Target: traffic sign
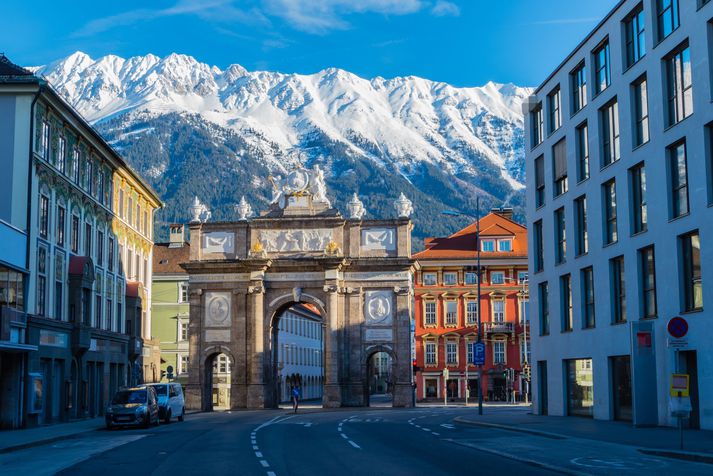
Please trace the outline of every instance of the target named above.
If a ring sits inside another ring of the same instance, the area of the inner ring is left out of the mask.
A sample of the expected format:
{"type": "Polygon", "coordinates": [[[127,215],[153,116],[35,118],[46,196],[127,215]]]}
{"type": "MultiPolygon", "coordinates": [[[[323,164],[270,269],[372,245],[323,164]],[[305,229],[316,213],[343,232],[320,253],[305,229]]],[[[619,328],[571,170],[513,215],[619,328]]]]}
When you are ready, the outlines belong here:
{"type": "Polygon", "coordinates": [[[486,347],[483,342],[477,342],[473,344],[474,365],[481,366],[485,365],[485,361],[486,347]]]}
{"type": "Polygon", "coordinates": [[[686,320],[681,317],[677,316],[672,318],[668,321],[667,328],[668,332],[673,338],[677,339],[681,339],[687,334],[688,330],[688,324],[686,320]]]}

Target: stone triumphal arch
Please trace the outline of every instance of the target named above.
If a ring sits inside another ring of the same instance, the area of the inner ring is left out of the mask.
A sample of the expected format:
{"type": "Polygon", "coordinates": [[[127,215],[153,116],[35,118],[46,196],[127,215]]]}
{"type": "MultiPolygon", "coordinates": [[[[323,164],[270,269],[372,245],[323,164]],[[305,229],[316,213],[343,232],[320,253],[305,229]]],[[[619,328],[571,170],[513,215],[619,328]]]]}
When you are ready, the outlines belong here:
{"type": "Polygon", "coordinates": [[[375,352],[388,352],[392,359],[393,406],[412,406],[411,329],[413,291],[412,276],[416,264],[411,258],[411,203],[403,195],[394,202],[396,219],[363,220],[365,209],[356,194],[347,205],[348,218],[343,217],[327,199],[321,169],[297,168],[281,180],[273,179],[273,201],[267,212],[253,218],[251,208],[243,199],[236,209],[239,220],[232,222],[208,222],[210,214],[196,198],[192,211],[194,219],[189,225],[191,242],[190,261],[182,265],[189,274],[190,319],[189,328],[189,380],[186,390],[187,408],[211,409],[210,361],[216,354],[225,354],[231,359],[230,408],[267,408],[276,406],[278,401],[276,333],[281,312],[295,303],[309,303],[322,317],[324,345],[323,360],[324,374],[323,405],[329,407],[366,405],[368,401],[367,362],[375,352]]]}

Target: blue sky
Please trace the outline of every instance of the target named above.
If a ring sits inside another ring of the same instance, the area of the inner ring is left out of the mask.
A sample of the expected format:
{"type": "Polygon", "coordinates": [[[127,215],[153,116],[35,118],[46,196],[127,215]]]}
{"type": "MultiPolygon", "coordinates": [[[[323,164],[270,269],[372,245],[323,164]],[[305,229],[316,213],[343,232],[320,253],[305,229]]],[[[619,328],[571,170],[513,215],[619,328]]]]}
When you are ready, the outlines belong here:
{"type": "Polygon", "coordinates": [[[617,2],[613,0],[237,0],[85,1],[5,0],[3,4],[3,27],[0,31],[0,48],[11,60],[24,65],[44,64],[80,50],[95,58],[111,53],[125,57],[150,53],[162,56],[175,52],[192,55],[201,61],[223,68],[237,62],[250,70],[262,69],[285,72],[312,73],[334,65],[365,77],[415,75],[460,86],[478,86],[490,80],[536,87],[617,2]]]}

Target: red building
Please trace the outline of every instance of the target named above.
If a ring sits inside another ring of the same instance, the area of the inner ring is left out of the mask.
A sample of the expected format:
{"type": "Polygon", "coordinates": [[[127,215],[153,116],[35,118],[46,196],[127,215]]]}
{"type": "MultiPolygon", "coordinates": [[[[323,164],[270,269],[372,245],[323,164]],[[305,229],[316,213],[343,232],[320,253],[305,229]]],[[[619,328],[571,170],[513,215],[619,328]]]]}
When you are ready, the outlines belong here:
{"type": "MultiPolygon", "coordinates": [[[[416,378],[418,400],[444,399],[444,391],[449,399],[465,400],[467,388],[471,402],[478,398],[477,366],[473,365],[472,344],[477,340],[478,305],[476,253],[476,223],[473,223],[449,237],[425,239],[425,250],[414,255],[420,265],[416,278],[415,316],[416,378]],[[444,369],[449,370],[444,380],[444,369]]],[[[524,362],[529,362],[529,329],[525,327],[528,298],[527,279],[527,229],[513,221],[511,209],[497,209],[480,219],[480,240],[482,277],[480,295],[482,338],[486,346],[486,359],[482,371],[484,401],[510,401],[514,396],[519,400],[523,399],[523,392],[528,389],[523,371],[524,362]]]]}

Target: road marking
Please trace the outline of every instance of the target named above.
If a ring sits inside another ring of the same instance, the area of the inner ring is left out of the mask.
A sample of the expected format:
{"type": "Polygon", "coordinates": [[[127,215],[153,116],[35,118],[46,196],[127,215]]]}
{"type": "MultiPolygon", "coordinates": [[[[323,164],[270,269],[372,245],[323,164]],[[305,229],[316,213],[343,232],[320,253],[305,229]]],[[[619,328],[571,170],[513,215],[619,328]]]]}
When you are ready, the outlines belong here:
{"type": "Polygon", "coordinates": [[[274,472],[270,471],[268,471],[267,474],[267,476],[276,476],[276,474],[274,472]]]}
{"type": "Polygon", "coordinates": [[[257,445],[253,445],[253,450],[259,450],[259,447],[257,445]]]}
{"type": "Polygon", "coordinates": [[[258,451],[256,451],[255,454],[256,457],[261,458],[263,457],[262,453],[258,451]]]}
{"type": "Polygon", "coordinates": [[[358,445],[354,442],[351,440],[349,440],[349,443],[354,447],[358,449],[361,449],[359,445],[358,445]]]}
{"type": "Polygon", "coordinates": [[[442,424],[439,426],[449,429],[453,429],[455,428],[454,425],[450,424],[442,424]]]}
{"type": "Polygon", "coordinates": [[[424,427],[420,428],[424,431],[428,432],[432,431],[429,429],[424,427]]]}
{"type": "Polygon", "coordinates": [[[436,432],[432,432],[433,435],[440,436],[440,434],[436,432]]]}
{"type": "Polygon", "coordinates": [[[269,467],[269,466],[268,462],[264,460],[260,460],[260,464],[264,467],[269,467]]]}
{"type": "Polygon", "coordinates": [[[345,439],[348,439],[347,435],[346,435],[343,433],[339,434],[345,439]]]}

